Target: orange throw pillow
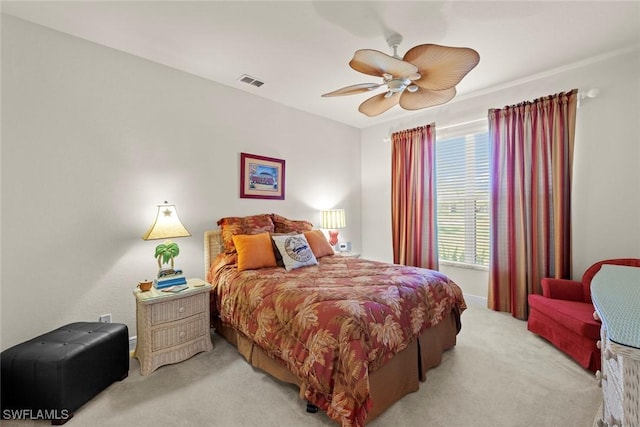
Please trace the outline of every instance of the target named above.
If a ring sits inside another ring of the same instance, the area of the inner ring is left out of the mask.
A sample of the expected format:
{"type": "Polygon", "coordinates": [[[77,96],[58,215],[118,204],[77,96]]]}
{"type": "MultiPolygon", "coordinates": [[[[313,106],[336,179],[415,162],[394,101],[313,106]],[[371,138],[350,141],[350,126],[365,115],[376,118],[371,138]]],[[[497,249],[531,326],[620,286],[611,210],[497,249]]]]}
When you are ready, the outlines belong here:
{"type": "Polygon", "coordinates": [[[238,254],[238,271],[257,269],[267,267],[276,267],[276,260],[273,249],[269,231],[257,234],[249,235],[242,235],[240,234],[232,236],[233,242],[238,254]]]}
{"type": "Polygon", "coordinates": [[[311,231],[305,231],[304,234],[313,253],[316,258],[335,254],[333,249],[327,240],[325,234],[320,230],[313,230],[311,231]]]}

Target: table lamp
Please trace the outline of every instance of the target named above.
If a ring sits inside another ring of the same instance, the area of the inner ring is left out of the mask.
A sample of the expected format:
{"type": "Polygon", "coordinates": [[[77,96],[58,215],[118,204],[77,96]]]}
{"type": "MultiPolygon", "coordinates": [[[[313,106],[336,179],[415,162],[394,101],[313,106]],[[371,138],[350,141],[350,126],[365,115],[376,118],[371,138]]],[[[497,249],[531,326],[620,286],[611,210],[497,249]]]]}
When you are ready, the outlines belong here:
{"type": "Polygon", "coordinates": [[[163,269],[161,265],[170,263],[172,275],[174,267],[174,259],[179,253],[179,248],[177,244],[168,239],[174,238],[191,236],[179,219],[175,205],[169,204],[166,200],[163,205],[158,205],[156,219],[148,230],[142,237],[143,240],[148,240],[167,239],[164,243],[156,246],[154,258],[157,258],[158,266],[159,270],[158,277],[162,276],[170,269],[163,269]]]}
{"type": "Polygon", "coordinates": [[[327,210],[321,211],[321,227],[329,230],[329,242],[331,246],[335,246],[338,242],[338,233],[337,229],[344,228],[346,227],[345,213],[344,209],[333,209],[331,210],[327,210]]]}

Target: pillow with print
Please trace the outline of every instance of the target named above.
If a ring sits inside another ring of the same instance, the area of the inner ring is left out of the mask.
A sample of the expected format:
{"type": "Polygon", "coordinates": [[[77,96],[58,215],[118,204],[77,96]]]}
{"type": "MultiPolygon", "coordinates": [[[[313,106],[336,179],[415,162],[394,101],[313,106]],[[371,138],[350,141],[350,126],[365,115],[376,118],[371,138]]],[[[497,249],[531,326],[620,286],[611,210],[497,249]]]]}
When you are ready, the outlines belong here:
{"type": "Polygon", "coordinates": [[[237,252],[233,240],[233,236],[239,234],[243,234],[247,235],[265,232],[274,232],[275,227],[270,214],[261,214],[252,216],[238,217],[227,217],[219,219],[216,223],[220,226],[224,249],[225,253],[229,254],[237,252]]]}
{"type": "MultiPolygon", "coordinates": [[[[281,267],[285,267],[282,257],[278,249],[274,240],[270,239],[271,241],[274,254],[276,261],[277,266],[281,267]]],[[[272,233],[271,236],[293,235],[297,234],[299,233],[292,232],[290,233],[272,233]]],[[[312,245],[312,249],[313,251],[313,247],[312,245]]]]}
{"type": "Polygon", "coordinates": [[[292,232],[301,233],[305,231],[309,231],[313,229],[313,225],[311,222],[304,220],[291,220],[280,215],[276,214],[270,214],[274,225],[274,229],[275,233],[287,233],[292,232]]]}
{"type": "Polygon", "coordinates": [[[293,235],[289,235],[271,236],[281,256],[286,270],[289,271],[306,266],[317,265],[318,263],[304,234],[297,234],[293,235]]]}

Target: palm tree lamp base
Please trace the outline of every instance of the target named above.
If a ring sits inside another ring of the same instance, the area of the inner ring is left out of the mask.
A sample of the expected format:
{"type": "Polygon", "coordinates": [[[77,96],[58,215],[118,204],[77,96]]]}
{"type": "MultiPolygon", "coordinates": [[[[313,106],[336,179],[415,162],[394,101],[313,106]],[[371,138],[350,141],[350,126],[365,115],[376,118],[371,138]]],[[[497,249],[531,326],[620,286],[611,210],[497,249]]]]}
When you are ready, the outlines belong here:
{"type": "Polygon", "coordinates": [[[157,258],[159,270],[157,280],[154,281],[154,287],[157,289],[161,289],[177,285],[186,284],[186,279],[182,271],[178,269],[174,269],[174,259],[179,253],[179,248],[177,244],[167,239],[164,243],[157,246],[155,251],[155,255],[157,258]],[[170,262],[170,267],[162,267],[162,265],[170,262]]]}

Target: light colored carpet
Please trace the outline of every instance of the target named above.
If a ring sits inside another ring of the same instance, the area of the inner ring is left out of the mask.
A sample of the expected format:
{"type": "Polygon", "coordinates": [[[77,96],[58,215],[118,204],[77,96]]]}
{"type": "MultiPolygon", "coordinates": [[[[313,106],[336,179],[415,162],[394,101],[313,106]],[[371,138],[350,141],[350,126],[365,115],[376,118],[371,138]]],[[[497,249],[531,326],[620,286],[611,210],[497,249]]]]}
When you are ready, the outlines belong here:
{"type": "MultiPolygon", "coordinates": [[[[525,322],[517,320],[506,314],[471,305],[462,317],[463,327],[456,347],[445,353],[442,364],[428,373],[427,381],[420,384],[420,390],[406,396],[368,425],[375,427],[397,426],[464,427],[527,427],[536,426],[559,427],[591,427],[599,407],[602,394],[593,374],[585,370],[545,341],[527,331],[525,322]]],[[[264,427],[337,426],[323,413],[309,414],[305,412],[305,401],[298,399],[296,387],[281,383],[254,369],[221,337],[214,335],[214,349],[179,364],[166,366],[145,377],[140,375],[137,360],[132,359],[129,378],[114,384],[82,407],[66,425],[70,427],[134,426],[195,426],[264,427]]],[[[5,421],[1,425],[22,427],[50,425],[47,421],[5,421]]]]}

